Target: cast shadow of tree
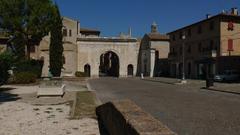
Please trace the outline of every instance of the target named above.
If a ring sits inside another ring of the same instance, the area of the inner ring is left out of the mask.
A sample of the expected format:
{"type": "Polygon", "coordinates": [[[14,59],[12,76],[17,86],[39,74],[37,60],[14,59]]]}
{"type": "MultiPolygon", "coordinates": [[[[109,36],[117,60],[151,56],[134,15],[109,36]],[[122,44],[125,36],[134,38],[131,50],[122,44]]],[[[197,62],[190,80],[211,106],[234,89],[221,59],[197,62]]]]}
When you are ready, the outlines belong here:
{"type": "Polygon", "coordinates": [[[6,88],[0,88],[0,104],[5,103],[3,102],[8,102],[15,101],[21,99],[18,94],[13,94],[9,92],[14,89],[16,88],[4,87],[6,88]]]}

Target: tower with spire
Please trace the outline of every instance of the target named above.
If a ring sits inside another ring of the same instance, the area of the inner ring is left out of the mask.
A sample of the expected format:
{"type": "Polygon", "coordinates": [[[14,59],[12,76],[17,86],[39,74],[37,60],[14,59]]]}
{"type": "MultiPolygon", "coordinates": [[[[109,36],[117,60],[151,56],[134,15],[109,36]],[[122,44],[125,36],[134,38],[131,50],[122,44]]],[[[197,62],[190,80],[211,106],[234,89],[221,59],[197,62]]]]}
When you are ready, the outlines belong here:
{"type": "Polygon", "coordinates": [[[154,21],[152,25],[151,26],[151,33],[158,33],[158,26],[156,22],[154,21]]]}

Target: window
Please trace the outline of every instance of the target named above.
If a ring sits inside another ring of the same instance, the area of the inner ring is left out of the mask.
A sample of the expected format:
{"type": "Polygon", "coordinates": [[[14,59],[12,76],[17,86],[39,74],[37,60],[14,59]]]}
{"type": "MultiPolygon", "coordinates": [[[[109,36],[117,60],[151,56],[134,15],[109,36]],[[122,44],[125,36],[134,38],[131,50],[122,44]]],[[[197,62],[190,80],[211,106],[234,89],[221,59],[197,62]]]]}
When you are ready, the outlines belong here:
{"type": "Polygon", "coordinates": [[[202,32],[202,27],[200,26],[198,26],[198,34],[201,34],[202,32]]]}
{"type": "Polygon", "coordinates": [[[188,35],[190,38],[192,34],[191,29],[188,29],[188,35]]]}
{"type": "Polygon", "coordinates": [[[210,42],[210,50],[213,50],[214,48],[214,41],[212,39],[210,42]]]}
{"type": "Polygon", "coordinates": [[[30,51],[31,53],[35,53],[35,46],[30,46],[30,51]]]}
{"type": "Polygon", "coordinates": [[[180,55],[182,55],[183,50],[182,45],[179,49],[180,55]]]}
{"type": "Polygon", "coordinates": [[[175,41],[176,39],[175,40],[175,35],[172,35],[172,40],[175,41]]]}
{"type": "Polygon", "coordinates": [[[229,21],[231,22],[228,22],[228,29],[229,31],[233,31],[234,29],[234,25],[233,21],[229,21]]]}
{"type": "Polygon", "coordinates": [[[202,43],[199,43],[198,46],[198,51],[201,52],[202,52],[202,43]]]}
{"type": "Polygon", "coordinates": [[[189,54],[190,52],[191,54],[191,45],[189,45],[187,50],[189,54]]]}
{"type": "Polygon", "coordinates": [[[63,29],[63,36],[66,37],[67,35],[67,29],[63,29]]]}
{"type": "Polygon", "coordinates": [[[183,33],[184,32],[180,32],[179,35],[179,39],[182,39],[183,33]]]}
{"type": "Polygon", "coordinates": [[[209,29],[212,30],[214,30],[214,21],[211,21],[209,25],[209,29]]]}
{"type": "Polygon", "coordinates": [[[228,39],[228,51],[233,51],[233,40],[232,39],[228,39]]]}
{"type": "Polygon", "coordinates": [[[69,37],[73,36],[72,35],[72,31],[70,29],[69,31],[69,37]]]}
{"type": "Polygon", "coordinates": [[[190,77],[191,73],[191,62],[189,62],[188,65],[188,74],[190,77]]]}

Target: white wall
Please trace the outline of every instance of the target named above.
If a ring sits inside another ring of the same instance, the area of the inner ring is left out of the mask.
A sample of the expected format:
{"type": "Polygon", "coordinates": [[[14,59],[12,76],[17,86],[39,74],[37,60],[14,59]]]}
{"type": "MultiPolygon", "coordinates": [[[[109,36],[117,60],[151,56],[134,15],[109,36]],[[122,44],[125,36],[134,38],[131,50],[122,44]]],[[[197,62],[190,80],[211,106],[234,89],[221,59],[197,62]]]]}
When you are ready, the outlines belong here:
{"type": "Polygon", "coordinates": [[[91,67],[91,76],[99,76],[100,56],[108,51],[111,51],[117,54],[119,58],[119,73],[120,77],[124,77],[127,76],[127,68],[130,63],[134,66],[134,75],[136,75],[137,62],[138,54],[138,47],[137,42],[100,42],[102,41],[96,42],[83,41],[79,41],[77,42],[78,46],[78,71],[84,71],[84,65],[88,63],[91,67]]]}

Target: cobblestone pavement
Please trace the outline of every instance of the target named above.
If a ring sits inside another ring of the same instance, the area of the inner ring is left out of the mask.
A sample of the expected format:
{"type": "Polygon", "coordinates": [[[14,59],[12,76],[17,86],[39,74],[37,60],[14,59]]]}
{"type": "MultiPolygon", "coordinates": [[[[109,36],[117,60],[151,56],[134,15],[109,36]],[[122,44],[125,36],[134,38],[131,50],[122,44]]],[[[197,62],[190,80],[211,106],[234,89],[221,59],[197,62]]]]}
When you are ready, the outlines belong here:
{"type": "Polygon", "coordinates": [[[176,84],[176,79],[159,78],[155,79],[149,79],[141,80],[137,78],[128,78],[124,79],[114,78],[102,78],[98,79],[89,80],[91,89],[95,90],[98,96],[102,102],[119,99],[125,99],[127,98],[132,100],[146,111],[150,113],[161,121],[174,131],[180,135],[240,135],[240,95],[236,94],[207,90],[201,88],[206,86],[204,81],[196,81],[192,80],[188,81],[188,84],[182,85],[176,84]]]}

